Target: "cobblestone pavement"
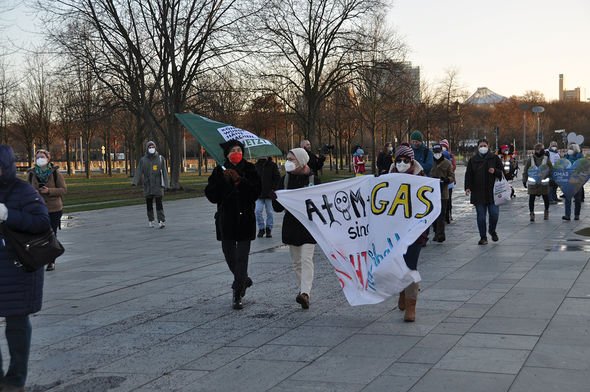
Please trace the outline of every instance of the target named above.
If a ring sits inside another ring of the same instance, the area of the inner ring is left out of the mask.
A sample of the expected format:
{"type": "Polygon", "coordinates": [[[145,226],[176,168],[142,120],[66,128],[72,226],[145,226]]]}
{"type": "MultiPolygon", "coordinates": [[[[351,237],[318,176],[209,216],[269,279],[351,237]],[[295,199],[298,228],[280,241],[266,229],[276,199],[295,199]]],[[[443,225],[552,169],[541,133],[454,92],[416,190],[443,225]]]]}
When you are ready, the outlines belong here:
{"type": "MultiPolygon", "coordinates": [[[[423,280],[415,324],[404,323],[394,298],[378,305],[349,307],[325,257],[316,250],[316,276],[311,308],[303,311],[295,301],[297,291],[288,253],[280,241],[281,215],[275,216],[274,238],[253,241],[250,274],[256,284],[248,291],[242,312],[231,309],[230,275],[214,237],[213,206],[202,198],[164,203],[169,224],[162,230],[148,228],[143,205],[74,214],[59,235],[67,249],[55,272],[47,273],[44,309],[32,318],[34,327],[28,391],[74,392],[97,391],[340,391],[588,391],[590,383],[590,242],[573,231],[590,225],[590,215],[583,206],[581,221],[562,222],[563,204],[551,206],[549,221],[543,221],[541,203],[537,203],[537,222],[529,223],[526,192],[516,181],[517,199],[501,209],[497,243],[479,247],[474,211],[462,192],[462,183],[454,193],[454,221],[447,229],[446,243],[430,243],[423,249],[419,267],[423,280]]],[[[0,340],[3,353],[7,353],[4,339],[0,340]]],[[[462,167],[457,178],[462,181],[462,167]]]]}

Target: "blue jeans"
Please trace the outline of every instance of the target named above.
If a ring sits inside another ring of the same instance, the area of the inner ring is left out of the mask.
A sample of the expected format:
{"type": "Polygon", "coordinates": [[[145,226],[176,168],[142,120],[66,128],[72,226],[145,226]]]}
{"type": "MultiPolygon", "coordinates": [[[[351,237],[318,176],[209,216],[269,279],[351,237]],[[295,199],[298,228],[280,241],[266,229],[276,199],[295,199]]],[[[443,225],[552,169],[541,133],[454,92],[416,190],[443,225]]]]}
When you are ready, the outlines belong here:
{"type": "Polygon", "coordinates": [[[12,385],[19,387],[24,386],[26,381],[29,355],[31,342],[31,336],[32,328],[28,315],[23,316],[10,316],[5,318],[6,324],[5,333],[8,345],[10,356],[10,361],[7,372],[4,373],[2,361],[2,356],[0,351],[0,383],[12,385]]]}
{"type": "Polygon", "coordinates": [[[477,224],[481,239],[482,238],[487,238],[486,231],[486,212],[488,213],[490,218],[489,227],[489,233],[495,233],[497,224],[499,217],[499,207],[492,203],[488,204],[475,204],[476,211],[477,215],[477,224]]]}
{"type": "Polygon", "coordinates": [[[273,225],[273,216],[272,199],[257,199],[256,202],[255,212],[258,229],[261,230],[265,229],[267,227],[272,229],[273,225]],[[266,209],[266,225],[263,216],[263,210],[266,209]]]}
{"type": "MultiPolygon", "coordinates": [[[[581,207],[581,203],[583,191],[583,189],[581,189],[573,196],[574,202],[574,216],[578,216],[580,215],[581,207]]],[[[569,218],[570,216],[571,218],[571,211],[572,197],[565,196],[565,216],[569,218]]]]}

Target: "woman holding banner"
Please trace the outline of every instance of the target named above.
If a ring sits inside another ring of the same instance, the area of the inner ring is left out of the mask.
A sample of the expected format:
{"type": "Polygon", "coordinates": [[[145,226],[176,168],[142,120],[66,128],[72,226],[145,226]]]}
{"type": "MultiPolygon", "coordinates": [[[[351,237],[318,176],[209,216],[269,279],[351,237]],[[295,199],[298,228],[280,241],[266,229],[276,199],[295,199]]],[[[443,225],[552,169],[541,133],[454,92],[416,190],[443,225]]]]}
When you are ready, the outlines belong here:
{"type": "Polygon", "coordinates": [[[522,178],[524,187],[528,188],[529,200],[530,223],[535,221],[534,207],[535,199],[539,196],[543,197],[544,207],[544,220],[549,220],[549,188],[552,166],[551,162],[545,153],[544,145],[541,143],[537,143],[534,147],[534,154],[530,156],[525,165],[522,178]],[[531,176],[528,170],[535,170],[538,172],[538,176],[531,176]]]}
{"type": "MultiPolygon", "coordinates": [[[[414,159],[414,150],[406,143],[402,143],[397,148],[395,152],[395,160],[390,169],[390,173],[401,173],[424,176],[425,174],[423,169],[419,162],[414,159]]],[[[416,306],[419,287],[419,283],[412,283],[399,294],[398,306],[399,310],[404,311],[404,321],[409,322],[414,322],[416,317],[416,306]]],[[[428,239],[428,231],[425,231],[413,244],[409,246],[404,257],[407,267],[411,270],[417,270],[417,264],[421,249],[426,243],[428,239]]]]}
{"type": "MultiPolygon", "coordinates": [[[[571,143],[568,147],[567,153],[565,156],[572,164],[579,159],[583,158],[583,154],[581,153],[579,145],[575,143],[571,143]]],[[[573,195],[574,203],[574,220],[579,220],[581,209],[581,202],[584,190],[582,185],[578,191],[573,195]]],[[[563,220],[570,221],[571,219],[571,212],[572,196],[570,195],[568,196],[564,191],[564,195],[565,215],[561,217],[563,220]]]]}
{"type": "MultiPolygon", "coordinates": [[[[283,206],[275,200],[273,200],[273,207],[276,212],[286,211],[285,212],[282,228],[282,241],[289,246],[290,253],[300,289],[295,301],[300,304],[303,309],[308,309],[310,304],[310,295],[312,287],[314,275],[314,265],[313,258],[316,242],[309,232],[290,212],[285,210],[283,206]]],[[[295,148],[289,151],[285,165],[286,174],[279,182],[277,189],[297,189],[319,184],[319,180],[314,175],[308,164],[309,160],[309,156],[305,149],[301,148],[295,148]]]]}
{"type": "Polygon", "coordinates": [[[256,236],[255,203],[261,191],[261,182],[254,165],[243,159],[244,144],[236,140],[230,140],[221,144],[226,160],[223,165],[216,166],[209,178],[205,191],[205,195],[210,202],[217,204],[217,212],[215,216],[217,239],[221,241],[222,249],[226,261],[234,277],[232,286],[233,292],[233,309],[243,309],[242,298],[246,293],[246,288],[252,286],[252,281],[248,276],[248,259],[251,242],[256,236]]]}

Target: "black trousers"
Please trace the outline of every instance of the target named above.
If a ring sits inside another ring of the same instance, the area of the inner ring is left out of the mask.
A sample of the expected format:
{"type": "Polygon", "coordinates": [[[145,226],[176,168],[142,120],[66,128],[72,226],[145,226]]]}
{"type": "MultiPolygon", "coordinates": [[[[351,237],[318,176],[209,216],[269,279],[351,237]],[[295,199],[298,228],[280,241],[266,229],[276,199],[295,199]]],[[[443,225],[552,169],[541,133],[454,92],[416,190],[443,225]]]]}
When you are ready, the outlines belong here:
{"type": "Polygon", "coordinates": [[[248,261],[251,241],[222,240],[221,243],[224,256],[230,270],[234,276],[234,280],[232,284],[232,289],[237,290],[241,290],[245,287],[248,274],[248,261]]]}
{"type": "Polygon", "coordinates": [[[440,214],[436,220],[435,219],[434,227],[436,235],[437,236],[445,236],[445,224],[448,208],[448,199],[444,199],[442,200],[441,201],[441,210],[440,214]]]}
{"type": "Polygon", "coordinates": [[[58,227],[60,229],[61,229],[61,225],[60,225],[63,212],[64,211],[59,211],[55,212],[51,212],[49,213],[50,223],[51,227],[55,234],[57,234],[58,227]]]}
{"type": "Polygon", "coordinates": [[[416,242],[414,243],[408,247],[406,254],[404,255],[404,259],[407,266],[410,270],[417,270],[417,266],[419,255],[423,246],[420,243],[416,242]]]}
{"type": "Polygon", "coordinates": [[[156,203],[156,209],[157,217],[159,222],[165,222],[165,218],[162,201],[162,196],[146,196],[146,203],[148,219],[150,221],[154,221],[154,215],[153,204],[154,198],[156,203]]]}
{"type": "MultiPolygon", "coordinates": [[[[529,210],[530,212],[534,212],[534,206],[535,200],[538,195],[529,195],[529,210]]],[[[548,210],[549,208],[549,196],[546,194],[538,196],[542,196],[544,202],[544,206],[545,210],[548,210]]]]}

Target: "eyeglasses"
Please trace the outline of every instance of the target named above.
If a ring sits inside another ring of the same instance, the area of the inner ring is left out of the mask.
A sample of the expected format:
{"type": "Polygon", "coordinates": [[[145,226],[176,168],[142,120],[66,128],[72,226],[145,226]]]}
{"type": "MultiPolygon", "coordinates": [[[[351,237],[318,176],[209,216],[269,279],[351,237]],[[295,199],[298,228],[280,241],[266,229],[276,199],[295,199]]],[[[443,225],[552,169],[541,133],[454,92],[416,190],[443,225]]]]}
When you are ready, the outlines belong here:
{"type": "Polygon", "coordinates": [[[403,162],[407,164],[411,162],[411,159],[410,158],[400,157],[401,158],[396,158],[395,161],[396,163],[400,163],[403,162]]]}

